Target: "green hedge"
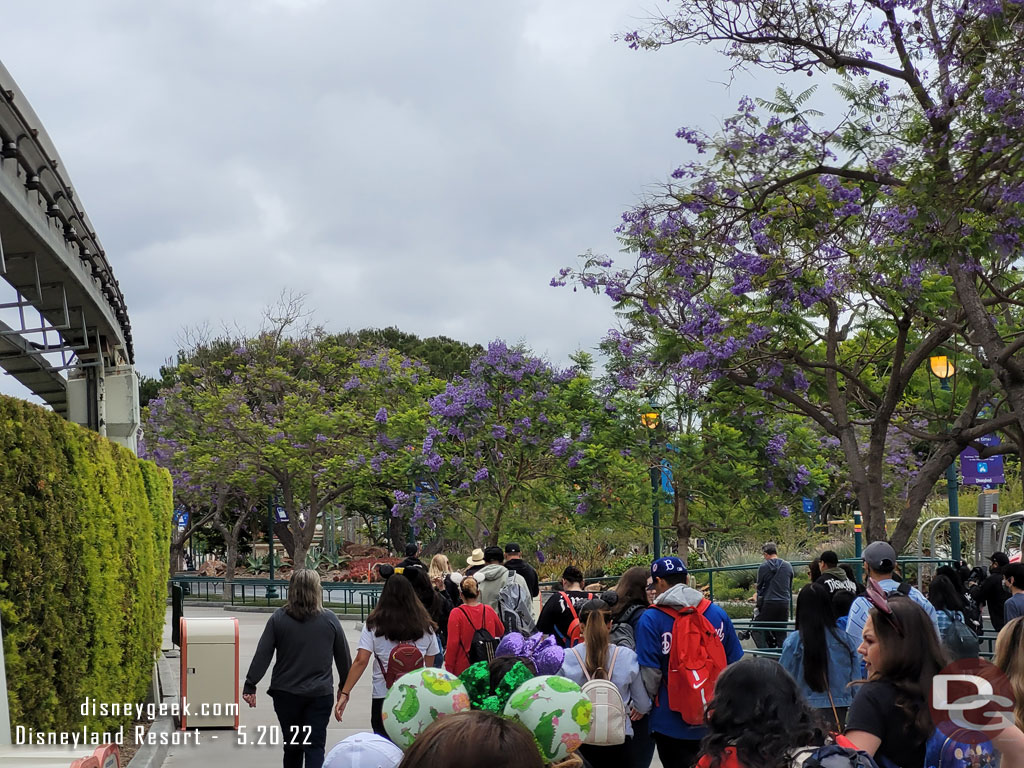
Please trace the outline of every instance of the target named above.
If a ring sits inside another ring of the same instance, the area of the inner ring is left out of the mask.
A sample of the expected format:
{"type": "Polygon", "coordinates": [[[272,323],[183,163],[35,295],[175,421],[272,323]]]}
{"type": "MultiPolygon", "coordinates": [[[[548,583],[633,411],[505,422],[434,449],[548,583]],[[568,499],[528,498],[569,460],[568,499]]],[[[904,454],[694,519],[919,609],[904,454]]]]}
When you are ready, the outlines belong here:
{"type": "Polygon", "coordinates": [[[47,730],[63,730],[83,726],[98,730],[122,725],[124,720],[80,715],[80,709],[87,698],[102,703],[141,701],[150,682],[154,654],[159,651],[163,626],[172,506],[171,480],[167,472],[135,457],[131,452],[44,409],[21,400],[0,396],[0,609],[12,724],[47,730]]]}

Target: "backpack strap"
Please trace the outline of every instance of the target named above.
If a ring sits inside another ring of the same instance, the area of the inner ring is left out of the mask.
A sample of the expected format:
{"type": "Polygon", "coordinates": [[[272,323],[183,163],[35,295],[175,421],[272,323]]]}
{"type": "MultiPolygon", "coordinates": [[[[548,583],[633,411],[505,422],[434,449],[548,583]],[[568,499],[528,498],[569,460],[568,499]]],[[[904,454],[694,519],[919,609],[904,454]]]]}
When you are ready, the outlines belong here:
{"type": "Polygon", "coordinates": [[[912,588],[908,581],[902,581],[898,586],[896,591],[900,594],[904,596],[910,596],[911,590],[912,588]]]}
{"type": "Polygon", "coordinates": [[[613,649],[612,656],[609,668],[607,674],[608,680],[610,681],[612,677],[617,657],[618,652],[620,650],[618,646],[612,645],[611,648],[613,649]]]}
{"type": "Polygon", "coordinates": [[[586,667],[585,661],[579,654],[576,646],[574,646],[569,648],[579,663],[588,683],[591,679],[592,681],[592,677],[586,667]]]}
{"type": "Polygon", "coordinates": [[[569,609],[574,620],[579,621],[579,617],[571,599],[566,592],[563,591],[559,593],[563,599],[569,609]]]}
{"type": "MultiPolygon", "coordinates": [[[[483,628],[486,622],[486,613],[483,614],[483,621],[480,627],[475,626],[467,609],[460,611],[463,613],[474,632],[479,630],[483,628]]],[[[464,609],[469,608],[465,604],[458,607],[464,609]]]]}

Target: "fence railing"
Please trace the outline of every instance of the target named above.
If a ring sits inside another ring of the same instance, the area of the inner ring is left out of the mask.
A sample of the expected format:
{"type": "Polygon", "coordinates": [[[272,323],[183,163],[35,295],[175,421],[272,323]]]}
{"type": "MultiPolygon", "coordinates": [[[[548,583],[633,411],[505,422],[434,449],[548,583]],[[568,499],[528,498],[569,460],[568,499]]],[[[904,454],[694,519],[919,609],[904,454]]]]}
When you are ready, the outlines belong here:
{"type": "MultiPolygon", "coordinates": [[[[194,600],[228,602],[232,605],[280,605],[287,601],[289,584],[288,580],[249,578],[228,581],[224,578],[195,576],[177,573],[170,581],[172,585],[176,584],[182,586],[186,596],[194,600]]],[[[322,582],[324,605],[339,613],[352,614],[358,612],[364,621],[369,612],[376,604],[382,585],[350,582],[322,582]]]]}

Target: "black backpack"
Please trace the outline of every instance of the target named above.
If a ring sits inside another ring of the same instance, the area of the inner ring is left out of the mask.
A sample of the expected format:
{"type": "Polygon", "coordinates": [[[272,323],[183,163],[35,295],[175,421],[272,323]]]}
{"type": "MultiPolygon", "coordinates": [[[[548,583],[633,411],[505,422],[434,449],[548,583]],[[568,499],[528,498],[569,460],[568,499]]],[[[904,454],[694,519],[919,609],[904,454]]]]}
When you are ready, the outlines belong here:
{"type": "Polygon", "coordinates": [[[474,631],[468,649],[468,657],[471,664],[482,661],[491,662],[494,657],[498,642],[482,623],[480,627],[476,627],[473,623],[468,611],[465,610],[465,606],[460,606],[458,610],[463,612],[474,631]]]}
{"type": "Polygon", "coordinates": [[[942,641],[951,654],[954,660],[969,658],[979,658],[980,652],[980,647],[978,636],[962,621],[956,615],[956,611],[943,611],[950,619],[950,624],[942,631],[942,641]]]}

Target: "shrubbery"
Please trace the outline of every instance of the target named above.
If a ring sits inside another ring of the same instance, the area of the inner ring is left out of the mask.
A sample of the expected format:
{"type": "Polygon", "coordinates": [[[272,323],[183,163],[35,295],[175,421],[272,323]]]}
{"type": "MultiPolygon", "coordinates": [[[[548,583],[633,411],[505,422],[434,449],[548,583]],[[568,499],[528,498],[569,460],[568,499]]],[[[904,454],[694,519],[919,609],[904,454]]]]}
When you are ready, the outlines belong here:
{"type": "Polygon", "coordinates": [[[150,681],[154,655],[159,649],[163,625],[173,491],[169,474],[116,445],[33,404],[0,395],[0,609],[12,725],[60,731],[83,726],[99,730],[121,726],[121,720],[80,716],[80,707],[87,697],[103,703],[140,701],[150,681]]]}

